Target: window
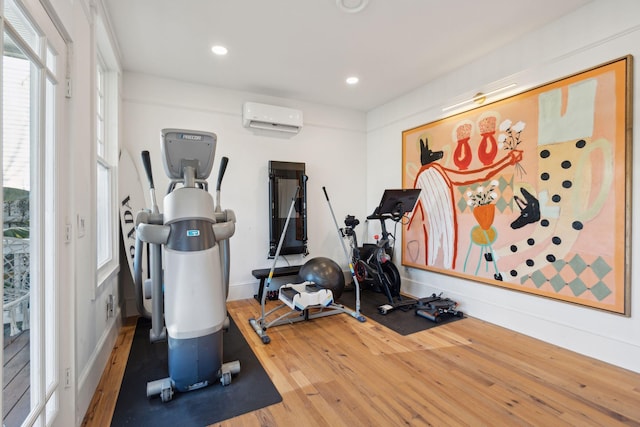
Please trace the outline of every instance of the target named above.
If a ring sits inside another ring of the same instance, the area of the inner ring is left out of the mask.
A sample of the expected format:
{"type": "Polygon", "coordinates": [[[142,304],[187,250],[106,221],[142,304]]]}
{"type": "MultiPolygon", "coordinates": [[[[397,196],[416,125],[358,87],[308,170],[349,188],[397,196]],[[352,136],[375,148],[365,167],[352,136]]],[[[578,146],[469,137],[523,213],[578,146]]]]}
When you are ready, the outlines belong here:
{"type": "Polygon", "coordinates": [[[106,35],[106,30],[101,19],[97,17],[96,34],[97,46],[95,80],[95,142],[96,164],[96,198],[95,202],[96,234],[96,250],[98,274],[98,288],[117,269],[118,261],[117,252],[118,246],[117,187],[117,120],[118,76],[117,67],[113,51],[106,35]]]}
{"type": "Polygon", "coordinates": [[[97,165],[96,180],[97,185],[96,200],[96,209],[97,215],[96,219],[97,231],[97,265],[99,269],[107,264],[111,259],[113,242],[111,230],[112,218],[110,207],[112,204],[111,192],[112,184],[112,173],[106,152],[105,129],[105,75],[104,66],[102,60],[98,57],[96,68],[96,148],[97,165]]]}

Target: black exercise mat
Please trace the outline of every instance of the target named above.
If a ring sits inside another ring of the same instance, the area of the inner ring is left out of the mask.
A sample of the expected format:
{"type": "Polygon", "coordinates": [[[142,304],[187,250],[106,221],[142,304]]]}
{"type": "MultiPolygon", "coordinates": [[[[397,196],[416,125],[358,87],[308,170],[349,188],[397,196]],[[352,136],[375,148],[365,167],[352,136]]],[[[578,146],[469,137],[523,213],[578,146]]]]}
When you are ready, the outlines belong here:
{"type": "MultiPolygon", "coordinates": [[[[371,319],[402,335],[407,335],[461,319],[461,317],[455,316],[450,313],[445,313],[441,315],[442,321],[438,323],[419,316],[415,314],[415,308],[400,308],[384,315],[379,313],[378,307],[389,302],[385,294],[369,290],[364,290],[360,292],[361,307],[360,311],[366,318],[371,319]]],[[[342,294],[340,302],[350,307],[355,308],[355,291],[351,290],[342,294]]],[[[407,296],[402,299],[411,300],[407,296]]]]}
{"type": "Polygon", "coordinates": [[[223,362],[240,360],[241,372],[234,376],[229,386],[222,386],[219,382],[204,388],[185,393],[175,393],[171,401],[163,403],[159,397],[146,398],[146,382],[168,377],[167,364],[167,342],[151,344],[149,340],[150,320],[143,318],[139,318],[111,425],[115,427],[126,426],[205,426],[280,402],[282,398],[232,319],[230,323],[229,331],[224,335],[223,362]]]}

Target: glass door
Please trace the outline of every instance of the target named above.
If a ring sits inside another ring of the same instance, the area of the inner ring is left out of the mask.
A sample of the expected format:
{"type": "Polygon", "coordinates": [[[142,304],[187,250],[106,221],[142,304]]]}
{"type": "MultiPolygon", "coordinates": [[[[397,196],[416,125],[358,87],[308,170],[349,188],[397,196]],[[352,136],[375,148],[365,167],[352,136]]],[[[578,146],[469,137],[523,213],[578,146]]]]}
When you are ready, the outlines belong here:
{"type": "Polygon", "coordinates": [[[2,404],[3,424],[7,427],[25,425],[50,425],[59,409],[59,319],[58,284],[54,255],[59,238],[56,234],[58,212],[54,203],[57,178],[55,172],[58,120],[63,117],[61,105],[66,49],[64,43],[38,1],[0,0],[2,7],[2,127],[3,239],[2,243],[4,267],[3,308],[3,366],[2,373],[3,393],[2,404]]]}

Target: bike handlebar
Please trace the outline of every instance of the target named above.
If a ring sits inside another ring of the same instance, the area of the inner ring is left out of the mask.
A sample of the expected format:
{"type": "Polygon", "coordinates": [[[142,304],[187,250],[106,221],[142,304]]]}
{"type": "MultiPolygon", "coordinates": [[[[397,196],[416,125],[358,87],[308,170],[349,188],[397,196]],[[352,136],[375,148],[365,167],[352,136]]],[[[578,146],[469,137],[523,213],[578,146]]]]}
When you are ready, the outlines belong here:
{"type": "Polygon", "coordinates": [[[390,219],[396,221],[400,221],[402,217],[402,215],[394,215],[390,213],[382,214],[377,214],[375,213],[368,216],[367,217],[368,220],[379,220],[384,221],[382,220],[390,219]]]}

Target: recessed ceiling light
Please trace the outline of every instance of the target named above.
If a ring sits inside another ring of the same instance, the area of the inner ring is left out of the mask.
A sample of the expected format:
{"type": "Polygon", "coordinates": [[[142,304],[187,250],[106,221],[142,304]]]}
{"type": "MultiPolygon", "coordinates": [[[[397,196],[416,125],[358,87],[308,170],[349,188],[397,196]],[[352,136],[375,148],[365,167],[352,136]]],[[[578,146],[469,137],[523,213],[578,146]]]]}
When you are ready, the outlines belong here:
{"type": "Polygon", "coordinates": [[[219,45],[214,45],[211,49],[214,54],[219,55],[226,55],[228,52],[227,48],[223,46],[219,45]]]}
{"type": "Polygon", "coordinates": [[[346,83],[350,85],[354,85],[358,83],[359,82],[359,78],[355,76],[351,76],[346,79],[346,83]]]}
{"type": "Polygon", "coordinates": [[[355,13],[359,12],[364,9],[367,5],[369,0],[336,0],[336,5],[337,3],[338,8],[345,12],[351,13],[355,13]]]}

